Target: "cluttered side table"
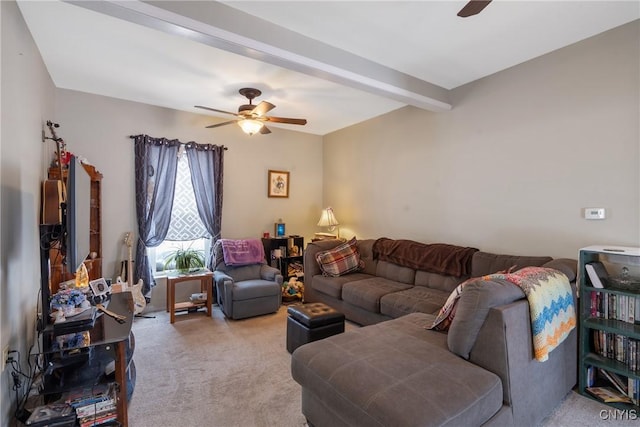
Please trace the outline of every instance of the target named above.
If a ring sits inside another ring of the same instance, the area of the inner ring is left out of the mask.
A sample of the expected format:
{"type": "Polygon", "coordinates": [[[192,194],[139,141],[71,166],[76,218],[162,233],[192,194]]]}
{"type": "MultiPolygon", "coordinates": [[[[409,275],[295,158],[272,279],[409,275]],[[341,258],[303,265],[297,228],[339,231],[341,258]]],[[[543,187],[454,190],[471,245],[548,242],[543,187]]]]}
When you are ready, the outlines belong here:
{"type": "Polygon", "coordinates": [[[212,290],[213,292],[212,279],[213,273],[207,269],[193,273],[166,276],[167,280],[166,311],[170,313],[170,322],[172,325],[175,321],[175,315],[176,311],[191,310],[196,310],[206,305],[207,316],[211,317],[212,303],[212,290]],[[176,303],[175,298],[175,286],[180,283],[190,282],[191,281],[200,281],[200,285],[201,293],[206,294],[206,300],[200,301],[189,301],[176,303]]]}

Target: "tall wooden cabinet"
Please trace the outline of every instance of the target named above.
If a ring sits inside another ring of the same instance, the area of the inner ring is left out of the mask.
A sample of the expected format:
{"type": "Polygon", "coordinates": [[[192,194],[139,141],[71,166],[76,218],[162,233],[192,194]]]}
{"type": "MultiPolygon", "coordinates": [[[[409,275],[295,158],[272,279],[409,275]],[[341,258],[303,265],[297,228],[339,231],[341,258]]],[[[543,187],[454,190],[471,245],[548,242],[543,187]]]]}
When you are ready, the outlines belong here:
{"type": "MultiPolygon", "coordinates": [[[[84,262],[88,272],[90,281],[102,277],[102,263],[101,210],[101,183],[103,176],[93,165],[83,164],[83,168],[91,178],[90,202],[90,252],[96,256],[87,258],[84,262]]],[[[60,283],[74,278],[73,272],[68,272],[62,262],[62,255],[57,247],[50,250],[50,284],[51,294],[57,292],[60,283]]],[[[54,180],[60,179],[60,169],[56,167],[49,168],[48,178],[54,180]]],[[[62,180],[66,180],[67,174],[67,169],[62,169],[62,180]]]]}

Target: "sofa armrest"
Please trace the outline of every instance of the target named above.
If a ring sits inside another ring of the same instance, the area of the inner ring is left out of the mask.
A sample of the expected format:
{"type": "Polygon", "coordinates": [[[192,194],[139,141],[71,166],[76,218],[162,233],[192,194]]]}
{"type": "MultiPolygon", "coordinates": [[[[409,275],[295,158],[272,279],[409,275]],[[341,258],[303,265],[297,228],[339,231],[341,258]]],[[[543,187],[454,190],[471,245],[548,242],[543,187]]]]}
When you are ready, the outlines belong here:
{"type": "Polygon", "coordinates": [[[213,274],[213,278],[214,282],[216,285],[220,283],[221,285],[224,281],[228,281],[232,282],[234,281],[232,277],[223,272],[219,271],[214,271],[213,274]]]}
{"type": "Polygon", "coordinates": [[[333,248],[344,242],[337,239],[328,239],[309,243],[306,247],[303,255],[304,283],[303,298],[305,302],[315,302],[319,300],[314,296],[313,284],[313,277],[322,274],[322,272],[316,260],[316,253],[333,248]]]}
{"type": "Polygon", "coordinates": [[[215,288],[215,293],[217,300],[218,305],[224,308],[225,313],[232,313],[232,290],[234,283],[234,279],[230,276],[220,271],[213,271],[213,284],[215,288]]]}
{"type": "Polygon", "coordinates": [[[469,361],[494,373],[501,378],[503,385],[503,400],[511,408],[515,425],[536,425],[555,407],[577,382],[577,329],[575,328],[563,342],[550,353],[547,362],[535,361],[528,302],[525,298],[512,303],[491,308],[470,354],[469,361]]]}
{"type": "Polygon", "coordinates": [[[260,273],[261,279],[271,281],[275,281],[281,286],[283,282],[283,277],[278,269],[270,266],[266,264],[262,264],[260,269],[260,273]]]}

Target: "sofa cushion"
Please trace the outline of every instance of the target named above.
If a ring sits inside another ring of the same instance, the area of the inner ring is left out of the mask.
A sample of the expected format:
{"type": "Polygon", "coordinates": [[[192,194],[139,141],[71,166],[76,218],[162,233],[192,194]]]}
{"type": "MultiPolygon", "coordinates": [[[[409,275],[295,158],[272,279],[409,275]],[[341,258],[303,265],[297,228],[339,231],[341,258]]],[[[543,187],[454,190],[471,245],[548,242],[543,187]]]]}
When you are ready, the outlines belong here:
{"type": "Polygon", "coordinates": [[[478,333],[485,320],[490,308],[507,304],[525,297],[524,293],[521,289],[505,279],[494,279],[490,280],[473,280],[466,285],[460,296],[455,316],[450,326],[447,337],[449,349],[463,358],[468,359],[470,351],[475,343],[478,333]]]}
{"type": "Polygon", "coordinates": [[[399,282],[407,284],[413,285],[415,278],[415,270],[407,267],[400,266],[396,264],[390,262],[384,261],[378,261],[376,272],[376,276],[399,282]]]}
{"type": "Polygon", "coordinates": [[[449,327],[455,316],[457,306],[460,296],[467,284],[480,278],[471,278],[459,284],[450,294],[440,309],[433,323],[429,328],[441,331],[448,331],[449,327]]]}
{"type": "Polygon", "coordinates": [[[362,269],[364,265],[361,261],[358,251],[356,238],[355,237],[350,240],[333,248],[316,254],[316,259],[323,273],[323,274],[334,277],[339,276],[362,269]]]}
{"type": "Polygon", "coordinates": [[[454,290],[458,284],[462,282],[468,278],[468,276],[459,277],[449,276],[418,270],[415,275],[415,280],[414,284],[417,286],[423,286],[447,292],[450,292],[454,290]]]}
{"type": "Polygon", "coordinates": [[[409,289],[384,295],[380,300],[380,313],[393,318],[397,318],[415,312],[436,314],[450,293],[421,286],[416,286],[409,289]]]}
{"type": "Polygon", "coordinates": [[[263,297],[277,296],[281,291],[280,285],[276,282],[258,279],[254,280],[247,280],[233,283],[234,288],[232,294],[232,299],[235,301],[246,300],[250,300],[263,297]]]}
{"type": "Polygon", "coordinates": [[[576,279],[577,268],[577,264],[576,260],[572,259],[562,258],[558,258],[544,264],[543,267],[547,268],[551,268],[559,271],[566,275],[570,283],[576,279]]]}
{"type": "Polygon", "coordinates": [[[332,408],[345,425],[446,426],[484,425],[502,407],[503,395],[501,382],[498,376],[458,357],[446,349],[444,341],[447,335],[424,329],[432,321],[434,316],[415,314],[354,330],[299,347],[292,355],[292,377],[327,407],[332,408]]]}
{"type": "Polygon", "coordinates": [[[478,277],[494,273],[501,270],[506,270],[516,266],[512,271],[516,271],[527,266],[541,266],[547,262],[552,261],[552,257],[540,256],[542,257],[524,256],[506,255],[494,254],[480,251],[473,254],[472,263],[471,277],[478,277]]]}
{"type": "Polygon", "coordinates": [[[255,264],[251,265],[235,267],[229,266],[224,266],[226,267],[219,270],[224,272],[231,277],[236,282],[248,280],[259,279],[261,278],[261,270],[262,266],[259,264],[255,264]]]}
{"type": "Polygon", "coordinates": [[[310,282],[312,285],[314,290],[338,299],[341,299],[342,295],[342,288],[345,283],[375,277],[371,275],[358,272],[336,277],[331,277],[319,275],[314,276],[310,282]]]}
{"type": "MultiPolygon", "coordinates": [[[[455,316],[458,301],[466,285],[477,280],[487,280],[488,275],[483,277],[476,277],[470,278],[459,284],[451,293],[439,311],[435,320],[430,329],[435,329],[441,331],[448,331],[449,327],[455,316]]],[[[512,271],[516,267],[515,265],[506,270],[500,271],[497,273],[507,273],[512,271]]]]}
{"type": "Polygon", "coordinates": [[[412,286],[379,277],[375,277],[369,279],[359,280],[354,282],[344,283],[342,290],[342,299],[346,302],[363,309],[375,313],[380,313],[380,299],[385,295],[394,292],[400,291],[411,288],[412,286]]]}
{"type": "Polygon", "coordinates": [[[373,256],[373,245],[376,239],[363,239],[358,241],[358,250],[360,257],[361,261],[363,261],[364,265],[362,272],[372,275],[376,275],[377,261],[373,256]]]}

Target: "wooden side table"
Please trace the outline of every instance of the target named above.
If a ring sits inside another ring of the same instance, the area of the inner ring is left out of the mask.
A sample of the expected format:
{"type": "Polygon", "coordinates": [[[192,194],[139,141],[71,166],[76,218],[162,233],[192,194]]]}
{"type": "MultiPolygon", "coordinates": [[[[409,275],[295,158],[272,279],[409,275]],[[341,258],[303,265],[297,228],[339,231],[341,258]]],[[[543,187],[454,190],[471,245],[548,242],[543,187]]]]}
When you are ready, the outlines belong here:
{"type": "Polygon", "coordinates": [[[213,287],[212,282],[213,272],[206,270],[190,274],[184,274],[176,276],[167,276],[167,298],[166,311],[170,313],[170,322],[172,325],[175,321],[175,316],[176,310],[187,310],[191,308],[199,308],[206,304],[207,316],[211,317],[212,305],[212,295],[213,287]],[[206,293],[206,303],[181,302],[176,304],[175,299],[175,286],[179,283],[189,282],[190,281],[200,281],[201,285],[201,292],[206,293]]]}

